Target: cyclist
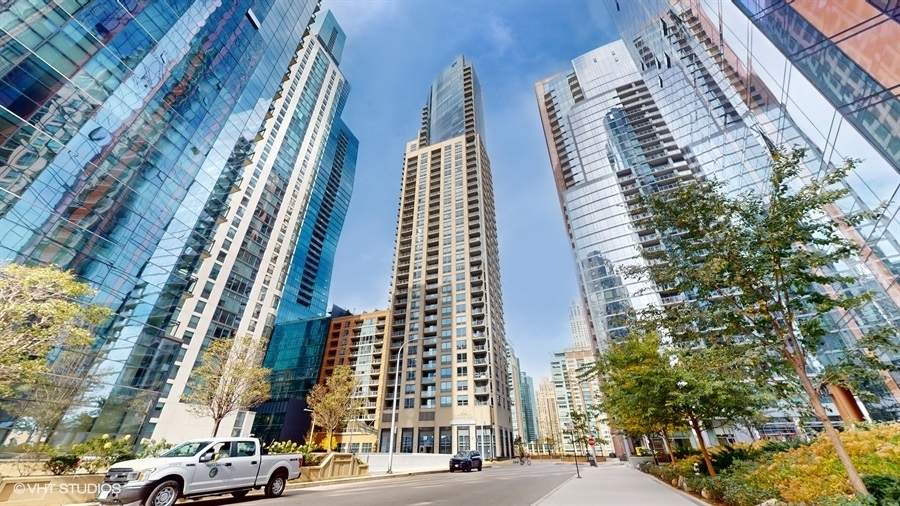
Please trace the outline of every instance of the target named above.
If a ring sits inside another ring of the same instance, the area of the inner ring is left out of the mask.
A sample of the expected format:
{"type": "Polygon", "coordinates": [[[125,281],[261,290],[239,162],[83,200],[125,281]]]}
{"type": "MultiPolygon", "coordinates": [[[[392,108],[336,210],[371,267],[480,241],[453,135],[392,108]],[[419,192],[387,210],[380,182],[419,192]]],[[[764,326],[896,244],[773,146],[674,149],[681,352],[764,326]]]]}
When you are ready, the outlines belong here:
{"type": "Polygon", "coordinates": [[[530,459],[527,453],[525,453],[524,449],[520,450],[519,463],[521,465],[526,465],[526,461],[530,466],[530,459]]]}

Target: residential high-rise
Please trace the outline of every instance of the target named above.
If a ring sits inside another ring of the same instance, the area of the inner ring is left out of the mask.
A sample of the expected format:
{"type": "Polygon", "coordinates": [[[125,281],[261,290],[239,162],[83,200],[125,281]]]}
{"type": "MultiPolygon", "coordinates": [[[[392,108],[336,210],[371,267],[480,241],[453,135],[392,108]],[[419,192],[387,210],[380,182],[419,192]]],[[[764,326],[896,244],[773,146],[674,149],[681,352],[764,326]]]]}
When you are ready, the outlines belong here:
{"type": "Polygon", "coordinates": [[[571,300],[569,316],[573,342],[573,347],[578,348],[589,347],[593,346],[593,341],[589,330],[587,316],[584,311],[581,303],[577,300],[571,300]]]}
{"type": "Polygon", "coordinates": [[[574,445],[572,436],[566,430],[573,421],[573,413],[586,417],[587,430],[597,439],[596,451],[602,455],[613,451],[611,432],[609,426],[598,417],[596,409],[600,399],[600,387],[596,377],[587,377],[585,373],[591,369],[596,362],[596,356],[591,348],[574,348],[559,352],[554,352],[551,364],[551,372],[560,425],[563,430],[562,445],[565,450],[583,452],[587,449],[579,445],[574,445]]]}
{"type": "MultiPolygon", "coordinates": [[[[318,383],[324,385],[337,366],[349,366],[358,380],[358,387],[354,396],[359,405],[359,410],[353,414],[345,427],[339,427],[334,436],[338,444],[338,450],[356,453],[369,453],[376,442],[376,423],[379,405],[377,401],[379,385],[381,382],[384,335],[389,319],[388,310],[384,310],[332,318],[321,370],[318,383]]],[[[323,432],[321,426],[316,432],[323,432]]]]}
{"type": "MultiPolygon", "coordinates": [[[[352,190],[358,142],[340,118],[350,88],[338,67],[344,35],[331,13],[327,11],[313,26],[311,34],[298,44],[272,97],[266,115],[255,133],[255,142],[228,160],[242,172],[231,188],[229,203],[218,212],[222,225],[213,232],[206,257],[200,259],[189,299],[180,307],[187,324],[172,330],[172,335],[185,342],[177,370],[168,381],[169,395],[160,401],[159,414],[150,420],[155,440],[207,436],[212,423],[191,413],[180,397],[203,350],[211,339],[228,338],[238,334],[273,340],[282,360],[287,357],[278,341],[285,337],[277,323],[325,315],[333,256],[352,190]]],[[[255,413],[238,412],[222,421],[228,435],[250,434],[255,413]]],[[[313,384],[319,373],[312,373],[313,384]]]]}
{"type": "MultiPolygon", "coordinates": [[[[827,212],[835,216],[852,209],[874,208],[883,201],[894,207],[895,190],[900,188],[900,175],[891,154],[854,128],[839,128],[844,116],[858,114],[872,135],[898,131],[894,114],[874,114],[898,99],[859,86],[856,77],[842,78],[845,67],[829,56],[831,40],[809,47],[807,54],[815,65],[816,83],[809,82],[791,59],[806,57],[793,51],[789,59],[773,47],[754,22],[785,34],[781,24],[759,18],[776,11],[754,11],[759,4],[786,6],[781,2],[713,2],[705,0],[650,0],[643,2],[608,2],[609,12],[623,39],[576,58],[571,70],[537,83],[536,89],[553,169],[587,304],[587,310],[600,347],[624,333],[625,312],[681,301],[682,294],[654,287],[645,280],[625,279],[617,273],[618,266],[641,264],[635,247],[662,248],[659,236],[642,226],[641,210],[633,206],[636,195],[659,191],[695,177],[716,178],[725,183],[727,191],[764,191],[770,150],[774,145],[808,146],[807,168],[810,174],[849,155],[866,160],[847,182],[852,195],[827,212]],[[855,89],[854,106],[835,108],[818,87],[832,82],[831,74],[845,93],[855,89]],[[752,23],[737,5],[756,13],[752,23]]],[[[870,326],[895,325],[900,321],[900,295],[889,272],[899,272],[894,213],[889,212],[880,220],[843,231],[863,248],[863,256],[835,266],[837,271],[860,280],[850,290],[873,290],[876,297],[849,320],[838,314],[819,361],[824,364],[845,353],[844,342],[851,342],[870,326]]],[[[900,417],[898,375],[884,373],[884,383],[872,387],[879,400],[865,403],[866,412],[876,420],[900,417]]],[[[833,418],[839,422],[838,411],[853,420],[860,414],[852,397],[843,389],[831,386],[833,418]]]]}
{"type": "MultiPolygon", "coordinates": [[[[241,266],[231,263],[239,244],[228,234],[228,223],[246,210],[245,225],[256,212],[257,200],[250,209],[242,199],[250,187],[272,185],[246,164],[262,155],[257,140],[271,101],[318,6],[318,1],[253,1],[95,2],[7,2],[4,7],[0,92],[0,261],[54,264],[71,270],[98,290],[92,301],[109,307],[117,313],[100,331],[90,351],[63,352],[54,360],[53,373],[84,379],[83,393],[59,406],[61,417],[49,442],[79,440],[91,434],[150,435],[168,399],[178,398],[167,379],[184,377],[182,368],[206,337],[222,337],[237,332],[241,310],[264,264],[257,249],[241,266]],[[215,290],[196,285],[200,276],[220,280],[215,290]],[[212,265],[222,255],[226,257],[213,274],[212,265]]],[[[279,189],[294,191],[285,180],[279,189]]]]}
{"type": "Polygon", "coordinates": [[[560,422],[559,411],[554,384],[546,377],[542,377],[536,395],[536,408],[538,431],[540,435],[539,442],[541,449],[546,451],[559,450],[562,439],[562,426],[560,422]]]}
{"type": "Polygon", "coordinates": [[[485,142],[481,89],[471,63],[461,55],[437,77],[432,85],[422,115],[422,126],[417,139],[407,143],[404,159],[391,302],[392,318],[388,373],[378,449],[386,452],[389,446],[395,375],[399,373],[396,448],[400,452],[449,453],[466,449],[483,449],[486,458],[509,455],[513,438],[507,377],[507,364],[497,236],[491,170],[485,142]]]}

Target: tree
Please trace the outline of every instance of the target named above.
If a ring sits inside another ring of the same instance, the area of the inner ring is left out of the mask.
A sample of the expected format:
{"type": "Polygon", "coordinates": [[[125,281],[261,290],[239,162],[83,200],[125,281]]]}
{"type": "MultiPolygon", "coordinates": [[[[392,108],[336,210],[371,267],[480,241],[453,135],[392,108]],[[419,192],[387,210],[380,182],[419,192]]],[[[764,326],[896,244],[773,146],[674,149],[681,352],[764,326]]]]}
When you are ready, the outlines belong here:
{"type": "Polygon", "coordinates": [[[877,353],[896,350],[891,327],[871,328],[839,357],[835,353],[814,379],[807,371],[811,358],[824,347],[830,321],[851,319],[853,311],[870,301],[874,295],[853,290],[855,279],[838,274],[834,267],[859,252],[859,247],[841,234],[880,214],[870,211],[840,215],[835,203],[850,193],[842,182],[858,162],[848,159],[843,165],[826,169],[817,177],[801,178],[804,149],[773,149],[771,173],[765,194],[749,191],[729,198],[720,182],[696,181],[641,197],[648,225],[659,233],[664,248],[640,251],[645,264],[624,270],[626,275],[651,280],[664,291],[688,301],[667,316],[676,321],[676,330],[693,326],[697,333],[670,332],[672,341],[695,342],[699,333],[713,354],[739,347],[745,348],[747,370],[758,371],[761,382],[776,376],[799,384],[796,391],[823,426],[854,487],[859,493],[868,493],[820,399],[820,389],[832,384],[858,391],[863,382],[875,379],[890,366],[879,360],[877,353]]]}
{"type": "Polygon", "coordinates": [[[709,348],[680,349],[665,345],[656,332],[639,330],[637,325],[621,342],[611,344],[601,356],[596,369],[602,380],[603,406],[613,425],[631,435],[662,436],[670,456],[674,460],[669,439],[671,432],[689,426],[697,439],[709,474],[716,476],[700,425],[703,420],[714,420],[725,425],[758,414],[765,406],[767,398],[759,395],[755,384],[747,380],[743,371],[735,369],[726,356],[712,356],[709,348]]]}
{"type": "Polygon", "coordinates": [[[44,267],[32,267],[15,264],[0,267],[0,398],[8,398],[14,395],[18,386],[43,383],[49,367],[48,354],[61,347],[89,346],[94,340],[93,330],[111,315],[111,310],[98,305],[85,303],[86,299],[93,295],[93,291],[88,284],[76,280],[73,273],[52,266],[44,267]]]}
{"type": "Polygon", "coordinates": [[[670,365],[660,353],[661,341],[656,333],[633,330],[620,342],[612,343],[599,355],[595,367],[595,374],[599,375],[602,398],[600,407],[608,418],[610,425],[632,436],[652,436],[659,433],[668,440],[668,434],[686,425],[686,418],[675,406],[675,392],[678,387],[678,379],[670,372],[670,365]]]}
{"type": "Polygon", "coordinates": [[[354,396],[358,387],[358,381],[354,374],[353,369],[346,365],[336,366],[330,377],[326,379],[325,384],[318,384],[313,387],[307,396],[307,404],[318,424],[326,430],[326,441],[330,441],[336,429],[346,424],[353,414],[357,412],[360,406],[360,399],[354,396]]]}
{"type": "Polygon", "coordinates": [[[212,436],[216,436],[221,421],[227,416],[238,411],[250,409],[266,401],[270,396],[269,369],[260,366],[265,353],[266,343],[251,336],[244,336],[231,339],[214,339],[202,356],[200,365],[194,369],[192,376],[188,383],[191,392],[183,396],[183,401],[189,404],[188,409],[197,416],[213,418],[214,423],[212,436]]]}

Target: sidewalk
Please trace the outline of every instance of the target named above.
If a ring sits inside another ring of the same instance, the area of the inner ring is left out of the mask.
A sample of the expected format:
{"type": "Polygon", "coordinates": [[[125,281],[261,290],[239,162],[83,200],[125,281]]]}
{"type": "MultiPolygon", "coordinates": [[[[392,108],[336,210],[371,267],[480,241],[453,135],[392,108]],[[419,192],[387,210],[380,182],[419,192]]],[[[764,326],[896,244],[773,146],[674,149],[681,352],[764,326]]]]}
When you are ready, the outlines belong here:
{"type": "Polygon", "coordinates": [[[581,480],[574,476],[536,502],[532,506],[618,505],[625,506],[709,506],[705,502],[668,486],[651,476],[636,470],[624,467],[620,462],[599,463],[596,468],[580,465],[581,480]]]}

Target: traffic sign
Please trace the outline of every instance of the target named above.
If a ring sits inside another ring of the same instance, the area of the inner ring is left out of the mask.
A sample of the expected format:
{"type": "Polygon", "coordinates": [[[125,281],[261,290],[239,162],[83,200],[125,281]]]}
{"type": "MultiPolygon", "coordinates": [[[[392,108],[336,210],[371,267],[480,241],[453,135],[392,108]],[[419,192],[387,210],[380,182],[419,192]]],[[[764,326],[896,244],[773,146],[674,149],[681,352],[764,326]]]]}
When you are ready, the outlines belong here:
{"type": "Polygon", "coordinates": [[[588,439],[588,443],[590,446],[594,446],[596,442],[595,438],[592,437],[588,439]]]}

